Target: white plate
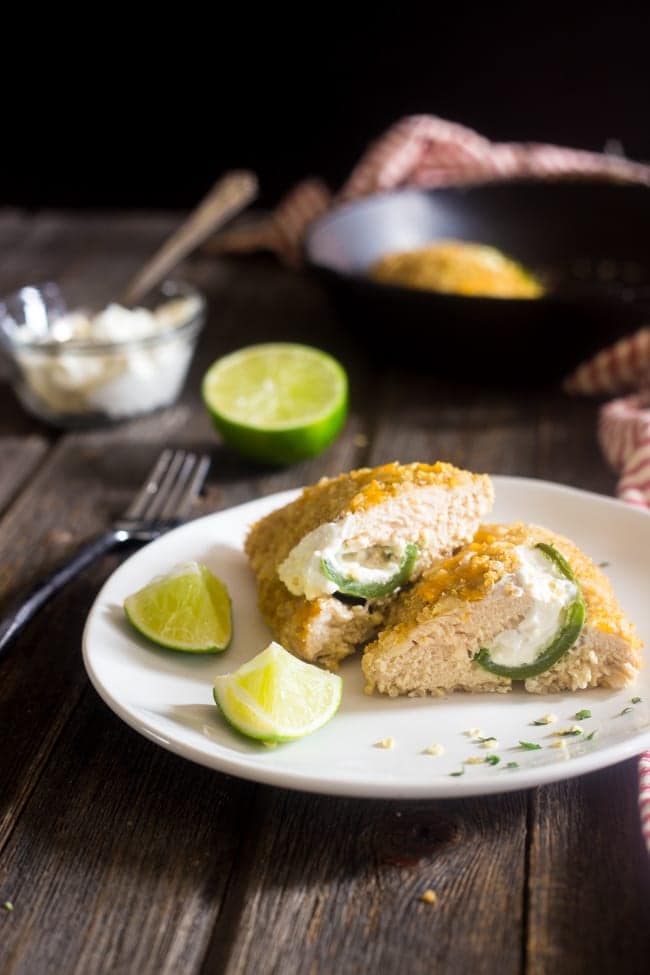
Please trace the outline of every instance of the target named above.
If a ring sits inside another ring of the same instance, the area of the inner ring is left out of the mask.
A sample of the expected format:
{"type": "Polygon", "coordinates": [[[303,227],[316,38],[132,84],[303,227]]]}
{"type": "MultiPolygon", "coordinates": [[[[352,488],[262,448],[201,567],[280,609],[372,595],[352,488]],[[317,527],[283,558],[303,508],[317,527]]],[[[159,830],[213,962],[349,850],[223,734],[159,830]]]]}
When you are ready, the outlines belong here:
{"type": "MultiPolygon", "coordinates": [[[[343,663],[344,693],[340,711],[328,725],[303,740],[269,749],[239,737],[224,723],[211,697],[214,676],[233,670],[266,646],[271,636],[257,610],[254,581],[241,548],[248,525],[297,494],[294,490],[264,498],[190,522],[138,551],[114,572],[99,594],[87,620],[83,641],[84,662],[90,679],[108,706],[134,729],[164,747],[195,762],[250,780],[319,793],[379,797],[447,797],[498,792],[538,785],[599,769],[650,748],[650,673],[647,668],[634,686],[618,692],[603,690],[544,696],[515,692],[508,695],[454,695],[442,700],[365,696],[358,658],[343,663]],[[155,648],[133,632],[122,615],[123,598],[176,564],[191,559],[205,563],[227,583],[233,601],[235,637],[231,648],[221,656],[194,656],[155,648]],[[580,722],[586,731],[599,730],[591,742],[568,737],[566,752],[550,747],[552,729],[572,725],[574,712],[589,707],[593,718],[580,722]],[[473,727],[497,738],[501,765],[461,765],[468,756],[486,754],[463,733],[473,727]],[[560,718],[556,726],[534,727],[530,722],[550,711],[560,718]],[[422,753],[431,742],[444,745],[445,754],[436,758],[422,753]],[[517,744],[520,739],[541,743],[541,751],[523,751],[517,744]],[[378,739],[393,737],[396,743],[391,750],[374,747],[378,739]],[[635,695],[643,698],[628,714],[619,714],[635,695]],[[450,774],[463,766],[466,772],[458,778],[450,774]],[[512,760],[519,768],[504,768],[512,760]]],[[[637,624],[642,638],[650,646],[650,609],[647,572],[650,549],[650,515],[615,500],[545,482],[513,477],[494,477],[497,499],[493,521],[533,521],[569,536],[599,563],[604,562],[625,609],[637,624]]]]}

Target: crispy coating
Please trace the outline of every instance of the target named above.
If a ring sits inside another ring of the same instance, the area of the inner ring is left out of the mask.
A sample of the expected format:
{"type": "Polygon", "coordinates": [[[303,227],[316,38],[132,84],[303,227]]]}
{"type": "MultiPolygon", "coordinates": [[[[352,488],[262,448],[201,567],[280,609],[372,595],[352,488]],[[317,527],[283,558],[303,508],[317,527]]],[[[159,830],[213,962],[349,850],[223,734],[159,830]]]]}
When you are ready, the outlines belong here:
{"type": "Polygon", "coordinates": [[[325,478],[304,490],[298,499],[281,509],[270,514],[252,526],[246,541],[246,550],[256,574],[272,575],[294,546],[307,534],[322,524],[340,519],[347,514],[366,512],[393,499],[410,495],[418,488],[434,486],[450,490],[460,487],[473,486],[489,500],[485,507],[490,507],[493,500],[493,492],[490,480],[486,475],[476,475],[443,462],[431,465],[416,463],[404,465],[394,462],[375,468],[364,468],[341,474],[333,478],[325,478]]]}
{"type": "MultiPolygon", "coordinates": [[[[386,627],[364,653],[363,670],[370,685],[390,694],[410,693],[421,694],[452,690],[508,690],[511,681],[491,675],[471,659],[485,640],[519,621],[511,616],[513,606],[504,587],[495,590],[496,584],[514,569],[516,561],[515,546],[543,542],[553,545],[568,561],[580,585],[586,607],[586,623],[576,644],[549,670],[524,682],[527,690],[538,693],[598,686],[622,687],[632,681],[641,665],[640,641],[617,600],[609,580],[590,558],[569,540],[539,526],[517,523],[510,525],[483,525],[469,545],[433,566],[419,582],[395,598],[387,615],[386,627]]],[[[530,609],[524,602],[523,611],[530,609]]]]}
{"type": "Polygon", "coordinates": [[[470,473],[446,463],[401,465],[396,462],[371,469],[365,468],[327,479],[305,489],[298,499],[252,525],[244,546],[258,583],[259,606],[275,637],[288,649],[307,660],[317,660],[330,667],[376,634],[383,620],[389,599],[361,606],[346,604],[332,595],[311,600],[291,594],[278,577],[278,568],[296,544],[306,535],[322,524],[354,515],[372,542],[373,532],[407,524],[417,533],[425,525],[428,532],[434,512],[438,523],[432,529],[440,533],[419,556],[417,569],[419,573],[435,559],[472,537],[481,519],[493,504],[493,489],[489,477],[470,473]]]}

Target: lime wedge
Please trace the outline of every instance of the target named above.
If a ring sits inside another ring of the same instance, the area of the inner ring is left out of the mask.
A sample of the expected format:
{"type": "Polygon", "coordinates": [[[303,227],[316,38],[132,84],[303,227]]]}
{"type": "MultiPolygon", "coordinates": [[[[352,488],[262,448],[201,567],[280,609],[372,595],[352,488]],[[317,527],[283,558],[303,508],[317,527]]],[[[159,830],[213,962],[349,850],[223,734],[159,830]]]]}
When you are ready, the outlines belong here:
{"type": "Polygon", "coordinates": [[[124,608],[127,618],[140,633],[157,644],[173,650],[198,653],[219,652],[227,648],[232,636],[231,605],[226,586],[204,566],[194,561],[179,566],[170,574],[156,578],[148,585],[125,599],[124,608]]]}
{"type": "Polygon", "coordinates": [[[203,399],[222,438],[243,455],[272,464],[293,463],[318,454],[333,441],[342,428],[347,413],[348,383],[345,370],[335,359],[318,349],[294,343],[271,343],[247,347],[217,360],[204,376],[202,387],[203,399]]]}
{"type": "Polygon", "coordinates": [[[267,648],[233,673],[217,677],[214,688],[214,699],[228,722],[242,734],[266,742],[283,742],[303,737],[319,728],[332,718],[339,706],[342,692],[341,677],[299,660],[273,641],[267,648]]]}

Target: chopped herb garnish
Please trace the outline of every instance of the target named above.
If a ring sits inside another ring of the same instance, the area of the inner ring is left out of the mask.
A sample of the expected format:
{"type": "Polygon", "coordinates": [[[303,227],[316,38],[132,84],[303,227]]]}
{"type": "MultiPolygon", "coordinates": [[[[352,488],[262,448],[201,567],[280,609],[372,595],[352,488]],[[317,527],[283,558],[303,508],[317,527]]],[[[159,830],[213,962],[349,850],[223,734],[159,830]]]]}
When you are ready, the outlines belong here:
{"type": "Polygon", "coordinates": [[[514,769],[519,768],[519,764],[516,762],[512,761],[507,763],[504,767],[504,768],[509,769],[514,769]]]}
{"type": "Polygon", "coordinates": [[[631,700],[632,705],[633,704],[637,704],[642,702],[640,701],[643,700],[639,697],[633,697],[631,700]]]}
{"type": "Polygon", "coordinates": [[[450,773],[450,775],[454,777],[458,777],[464,775],[465,773],[465,769],[463,766],[460,770],[450,773]]]}
{"type": "Polygon", "coordinates": [[[495,754],[491,754],[485,757],[485,762],[493,766],[497,765],[500,761],[500,757],[495,754]]]}
{"type": "Polygon", "coordinates": [[[589,741],[593,739],[597,734],[599,729],[595,729],[590,732],[590,734],[586,735],[584,741],[589,741]]]}
{"type": "Polygon", "coordinates": [[[592,712],[588,709],[583,709],[579,711],[574,715],[576,720],[584,720],[592,717],[592,712]]]}
{"type": "Polygon", "coordinates": [[[519,740],[519,744],[522,749],[529,750],[537,750],[541,749],[541,745],[537,743],[519,740]]]}
{"type": "Polygon", "coordinates": [[[477,736],[476,741],[480,743],[483,743],[491,741],[495,741],[497,739],[493,736],[486,736],[484,737],[478,737],[477,736]]]}
{"type": "Polygon", "coordinates": [[[619,714],[619,716],[625,715],[625,714],[630,712],[634,709],[630,706],[625,706],[619,714]]]}

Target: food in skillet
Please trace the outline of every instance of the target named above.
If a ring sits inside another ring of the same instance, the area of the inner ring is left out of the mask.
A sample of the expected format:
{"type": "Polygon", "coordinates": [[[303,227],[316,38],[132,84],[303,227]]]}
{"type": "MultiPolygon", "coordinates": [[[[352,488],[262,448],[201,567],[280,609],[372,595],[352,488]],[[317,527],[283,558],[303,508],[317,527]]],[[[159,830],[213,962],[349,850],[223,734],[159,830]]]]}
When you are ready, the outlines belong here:
{"type": "Polygon", "coordinates": [[[509,692],[515,679],[522,681],[529,692],[573,691],[593,687],[622,688],[634,680],[641,665],[639,640],[618,603],[608,580],[597,566],[570,541],[538,526],[517,524],[482,526],[471,543],[432,566],[419,582],[396,597],[388,611],[385,628],[366,649],[361,664],[369,687],[391,696],[439,694],[457,690],[509,692]]]}
{"type": "Polygon", "coordinates": [[[370,268],[370,277],[381,283],[467,296],[507,298],[539,298],[545,290],[531,273],[495,248],[481,244],[452,240],[444,240],[416,249],[385,255],[370,268]]]}
{"type": "Polygon", "coordinates": [[[257,578],[259,606],[276,639],[296,655],[332,668],[361,644],[375,636],[383,622],[390,602],[400,588],[418,578],[432,563],[470,540],[493,503],[494,491],[488,476],[473,474],[445,463],[403,465],[392,463],[377,468],[352,471],[308,487],[298,499],[254,524],[246,541],[246,551],[257,578]]]}

